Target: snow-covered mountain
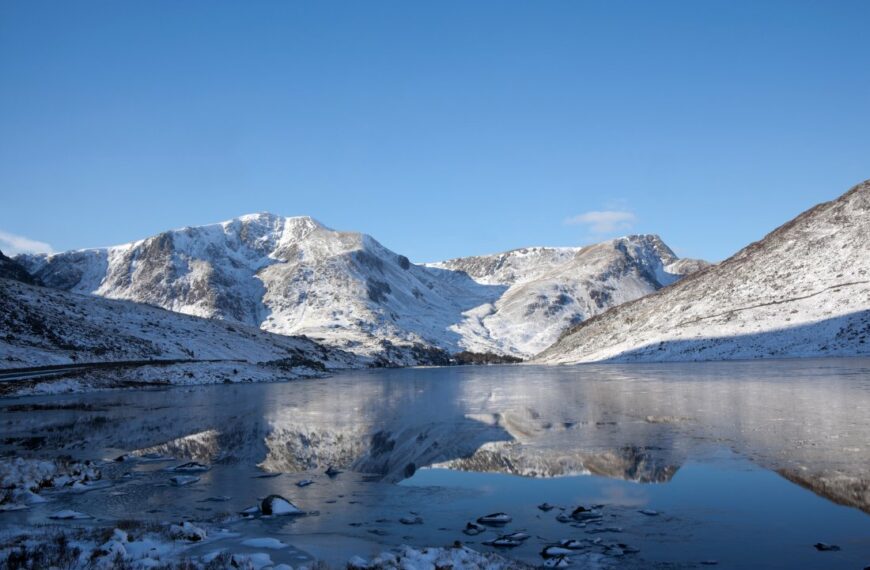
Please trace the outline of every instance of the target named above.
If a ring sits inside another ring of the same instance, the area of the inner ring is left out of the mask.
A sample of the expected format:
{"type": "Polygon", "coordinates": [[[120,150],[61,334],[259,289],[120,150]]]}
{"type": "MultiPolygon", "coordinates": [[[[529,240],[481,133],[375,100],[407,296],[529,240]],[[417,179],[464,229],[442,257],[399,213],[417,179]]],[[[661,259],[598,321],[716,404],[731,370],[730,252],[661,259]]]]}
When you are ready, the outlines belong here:
{"type": "Polygon", "coordinates": [[[823,355],[870,355],[870,181],[865,181],[834,201],[818,205],[727,259],[655,294],[615,308],[577,326],[535,359],[541,363],[570,363],[603,360],[706,360],[823,355]]]}
{"type": "Polygon", "coordinates": [[[563,331],[614,306],[646,295],[707,264],[699,260],[680,260],[656,235],[640,235],[615,239],[587,247],[565,248],[524,248],[494,255],[460,258],[429,265],[433,267],[462,272],[472,277],[478,283],[506,287],[504,293],[493,302],[480,305],[465,313],[463,319],[452,328],[462,335],[465,347],[474,352],[496,352],[525,357],[536,354],[553,343],[563,331]]]}
{"type": "Polygon", "coordinates": [[[152,304],[172,311],[242,323],[283,335],[302,335],[391,364],[441,363],[447,354],[465,350],[529,356],[549,345],[565,328],[614,305],[645,295],[677,279],[681,271],[671,271],[678,258],[655,236],[631,236],[584,248],[535,248],[482,257],[453,260],[439,264],[417,265],[364,234],[331,230],[309,217],[282,217],[261,212],[216,224],[165,232],[151,238],[115,247],[16,258],[45,285],[70,291],[152,304]]]}

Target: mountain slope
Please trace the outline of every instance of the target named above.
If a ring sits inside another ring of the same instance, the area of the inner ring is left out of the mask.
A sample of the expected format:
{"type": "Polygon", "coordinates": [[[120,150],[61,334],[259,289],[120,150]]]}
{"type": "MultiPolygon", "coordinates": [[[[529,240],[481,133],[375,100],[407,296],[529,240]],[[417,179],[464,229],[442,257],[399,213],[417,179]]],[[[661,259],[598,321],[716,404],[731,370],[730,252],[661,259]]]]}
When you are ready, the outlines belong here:
{"type": "Polygon", "coordinates": [[[30,284],[35,284],[34,278],[16,261],[4,255],[2,251],[0,251],[0,278],[12,279],[30,284]]]}
{"type": "Polygon", "coordinates": [[[690,271],[706,263],[695,260],[679,260],[658,236],[644,235],[621,238],[582,248],[525,248],[494,255],[460,258],[438,263],[430,266],[466,273],[479,283],[506,287],[505,292],[494,302],[479,306],[465,313],[463,320],[453,328],[462,335],[469,350],[480,352],[492,351],[529,357],[551,345],[563,331],[616,305],[639,298],[679,279],[684,271],[690,271]]]}
{"type": "Polygon", "coordinates": [[[296,362],[317,368],[346,368],[364,364],[352,355],[324,347],[308,339],[271,334],[257,329],[224,322],[177,314],[147,305],[88,296],[32,285],[8,279],[0,279],[0,368],[13,368],[57,364],[161,359],[166,360],[176,359],[183,360],[231,359],[254,363],[276,361],[296,362]]]}
{"type": "Polygon", "coordinates": [[[529,356],[551,343],[567,327],[618,303],[640,297],[679,277],[665,268],[678,260],[656,236],[632,236],[585,248],[520,250],[487,258],[504,258],[495,272],[469,271],[488,257],[461,259],[427,266],[414,264],[364,234],[332,230],[308,217],[282,217],[264,213],[244,216],[218,224],[169,231],[147,239],[115,247],[17,258],[26,268],[48,286],[75,292],[147,303],[181,313],[242,323],[285,335],[302,335],[394,365],[446,362],[446,354],[463,350],[529,356]],[[528,332],[530,321],[537,330],[528,332]]]}
{"type": "Polygon", "coordinates": [[[867,241],[870,231],[870,181],[866,181],[835,200],[812,208],[729,258],[655,294],[615,308],[574,328],[536,358],[539,363],[572,363],[611,359],[624,360],[690,360],[870,354],[870,252],[867,241]]]}

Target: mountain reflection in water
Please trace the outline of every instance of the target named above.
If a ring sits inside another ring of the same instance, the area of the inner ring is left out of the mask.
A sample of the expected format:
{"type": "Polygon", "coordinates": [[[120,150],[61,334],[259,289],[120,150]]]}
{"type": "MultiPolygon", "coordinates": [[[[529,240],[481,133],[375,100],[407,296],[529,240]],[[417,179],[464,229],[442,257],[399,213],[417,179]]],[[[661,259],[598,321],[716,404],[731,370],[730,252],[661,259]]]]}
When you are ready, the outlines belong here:
{"type": "Polygon", "coordinates": [[[155,391],[132,391],[31,399],[27,403],[43,405],[42,411],[15,415],[2,428],[4,451],[39,455],[54,451],[92,457],[94,453],[153,452],[215,464],[250,464],[269,472],[296,473],[333,467],[372,475],[385,482],[400,482],[425,466],[543,478],[590,474],[645,483],[667,483],[686,461],[723,447],[832,501],[870,511],[870,361],[859,359],[834,360],[555,367],[507,366],[349,372],[324,380],[262,385],[229,385],[155,391]],[[80,403],[79,409],[55,409],[73,402],[80,403]]]}

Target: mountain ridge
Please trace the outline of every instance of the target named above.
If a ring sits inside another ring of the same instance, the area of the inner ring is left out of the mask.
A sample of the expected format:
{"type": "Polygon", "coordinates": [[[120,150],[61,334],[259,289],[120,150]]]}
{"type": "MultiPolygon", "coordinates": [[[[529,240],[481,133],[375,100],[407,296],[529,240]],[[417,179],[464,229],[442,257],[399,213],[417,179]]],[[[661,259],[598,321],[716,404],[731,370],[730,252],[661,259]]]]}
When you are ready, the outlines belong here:
{"type": "Polygon", "coordinates": [[[814,206],[716,265],[690,275],[678,283],[597,316],[565,331],[557,342],[534,359],[542,363],[565,363],[607,360],[690,360],[854,354],[868,354],[866,338],[870,329],[870,260],[866,254],[866,235],[870,235],[870,181],[862,182],[836,199],[814,206]]]}
{"type": "Polygon", "coordinates": [[[48,286],[79,293],[147,303],[185,314],[234,321],[284,335],[304,334],[335,347],[373,357],[388,353],[392,365],[430,363],[427,351],[490,353],[525,358],[550,345],[563,328],[621,302],[645,295],[683,276],[667,269],[679,260],[657,235],[628,236],[578,248],[522,248],[501,254],[514,268],[512,278],[503,272],[469,275],[466,260],[492,257],[459,258],[438,263],[416,264],[364,233],[336,231],[309,216],[287,217],[261,212],[201,226],[189,226],[125,244],[46,255],[24,255],[15,259],[48,286]],[[534,334],[521,329],[531,320],[536,325],[534,334]]]}

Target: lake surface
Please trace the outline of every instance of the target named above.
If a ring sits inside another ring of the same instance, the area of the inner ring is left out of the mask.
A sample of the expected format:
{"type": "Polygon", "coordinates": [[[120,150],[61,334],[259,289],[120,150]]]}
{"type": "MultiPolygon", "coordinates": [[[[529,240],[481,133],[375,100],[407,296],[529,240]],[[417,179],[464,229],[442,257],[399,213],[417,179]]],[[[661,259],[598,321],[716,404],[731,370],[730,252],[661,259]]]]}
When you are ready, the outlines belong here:
{"type": "Polygon", "coordinates": [[[99,525],[130,517],[161,521],[206,520],[250,507],[267,494],[280,493],[311,514],[301,517],[229,521],[226,527],[242,536],[221,545],[243,553],[242,538],[272,536],[294,546],[271,554],[274,561],[292,564],[318,557],[338,566],[354,555],[368,557],[393,545],[444,546],[459,540],[478,550],[494,550],[482,544],[504,532],[524,529],[533,537],[503,555],[539,564],[541,547],[562,538],[601,538],[604,543],[623,543],[640,551],[616,558],[620,567],[697,567],[703,561],[718,561],[718,567],[864,568],[870,560],[870,359],[821,360],[558,367],[506,366],[353,371],[325,379],[276,384],[226,385],[0,400],[0,453],[31,457],[69,456],[107,461],[123,453],[158,453],[176,458],[176,462],[106,462],[102,467],[109,486],[79,494],[63,494],[26,511],[0,513],[0,526],[44,523],[48,514],[65,507],[90,513],[99,525]],[[165,467],[193,459],[213,466],[190,487],[172,487],[165,467]],[[461,533],[467,522],[497,510],[513,516],[512,523],[474,537],[461,533]],[[584,524],[557,521],[558,514],[598,504],[603,518],[584,524]],[[840,552],[817,552],[817,541],[839,545],[840,552]],[[414,512],[424,524],[406,526],[398,521],[414,512]],[[323,473],[331,465],[345,471],[332,479],[323,473]],[[547,513],[536,507],[545,501],[557,507],[547,513]],[[311,478],[315,484],[300,489],[295,482],[311,478]]]}

